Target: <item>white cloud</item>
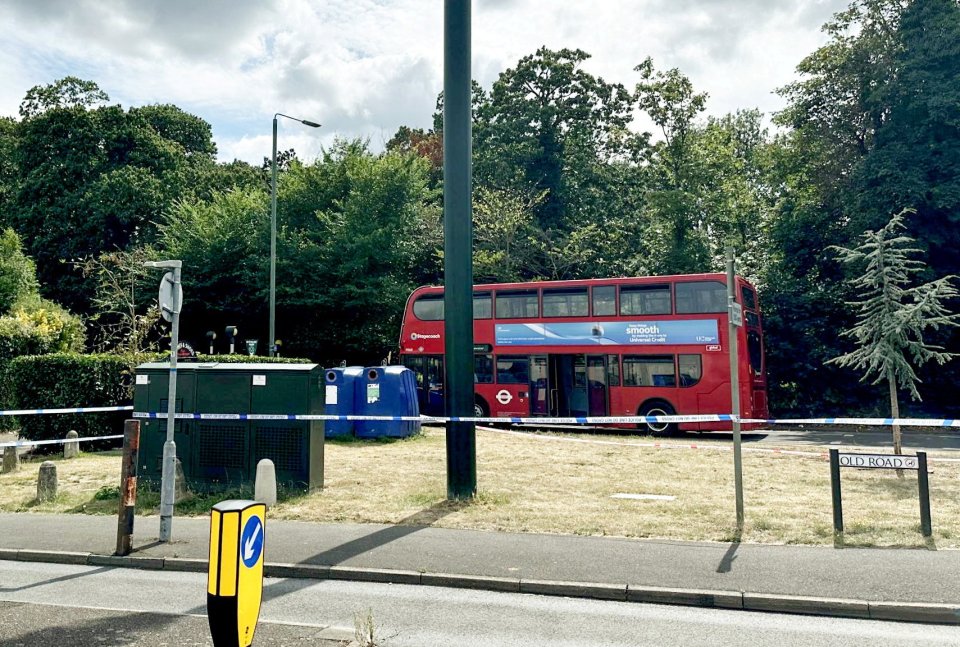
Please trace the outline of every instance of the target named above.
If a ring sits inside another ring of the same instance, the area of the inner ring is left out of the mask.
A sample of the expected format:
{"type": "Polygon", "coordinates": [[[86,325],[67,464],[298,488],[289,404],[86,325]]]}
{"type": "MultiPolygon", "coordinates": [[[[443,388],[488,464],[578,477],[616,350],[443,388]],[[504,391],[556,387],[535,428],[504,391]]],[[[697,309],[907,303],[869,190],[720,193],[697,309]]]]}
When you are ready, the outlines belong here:
{"type": "MultiPolygon", "coordinates": [[[[172,0],[149,4],[138,0],[39,0],[0,5],[0,74],[5,81],[0,91],[0,113],[14,115],[26,89],[70,74],[93,80],[124,106],[169,101],[212,122],[222,159],[240,158],[257,164],[269,151],[269,123],[276,110],[325,124],[322,135],[287,135],[305,160],[316,156],[318,141],[329,142],[333,136],[368,137],[376,149],[402,125],[429,128],[437,95],[442,89],[443,19],[441,2],[420,0],[212,0],[172,0]]],[[[585,66],[588,71],[631,88],[639,78],[632,69],[649,54],[659,68],[680,67],[700,90],[710,93],[709,111],[717,115],[739,108],[779,109],[783,102],[770,92],[793,79],[794,66],[824,40],[818,26],[847,3],[842,0],[599,0],[562,3],[550,0],[475,0],[472,19],[473,76],[488,88],[501,72],[541,46],[580,48],[594,56],[585,66]]]]}

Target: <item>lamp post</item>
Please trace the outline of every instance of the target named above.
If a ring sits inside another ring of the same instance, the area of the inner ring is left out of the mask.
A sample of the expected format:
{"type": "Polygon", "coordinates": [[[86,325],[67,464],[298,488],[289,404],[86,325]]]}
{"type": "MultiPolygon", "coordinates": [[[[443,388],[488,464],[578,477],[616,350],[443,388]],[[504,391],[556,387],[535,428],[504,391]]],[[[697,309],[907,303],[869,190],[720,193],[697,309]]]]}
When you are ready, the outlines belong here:
{"type": "Polygon", "coordinates": [[[275,356],[276,339],[275,334],[276,273],[276,209],[277,199],[276,195],[277,173],[277,125],[278,117],[284,117],[313,128],[319,128],[321,124],[308,120],[295,118],[281,113],[275,113],[272,125],[272,154],[271,177],[271,221],[269,299],[269,335],[268,344],[270,357],[275,356]]]}

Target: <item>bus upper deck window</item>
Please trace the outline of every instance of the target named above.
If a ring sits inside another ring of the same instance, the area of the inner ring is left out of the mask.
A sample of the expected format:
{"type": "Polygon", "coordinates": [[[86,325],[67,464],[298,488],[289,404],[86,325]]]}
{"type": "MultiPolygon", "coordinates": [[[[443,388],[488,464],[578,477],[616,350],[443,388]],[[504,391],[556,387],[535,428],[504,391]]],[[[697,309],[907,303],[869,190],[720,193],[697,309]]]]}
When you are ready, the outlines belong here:
{"type": "Polygon", "coordinates": [[[616,286],[610,285],[608,286],[596,286],[592,288],[592,298],[593,316],[616,316],[616,286]]]}
{"type": "Polygon", "coordinates": [[[523,290],[521,291],[511,291],[497,292],[495,308],[497,318],[516,318],[539,317],[538,294],[536,290],[523,290]]]}
{"type": "Polygon", "coordinates": [[[587,288],[572,288],[568,289],[544,289],[542,297],[543,301],[543,317],[561,317],[588,316],[588,299],[587,288]]]}
{"type": "Polygon", "coordinates": [[[755,290],[747,286],[741,286],[741,290],[742,304],[745,309],[756,310],[757,308],[757,302],[755,290]]]}
{"type": "Polygon", "coordinates": [[[413,313],[418,319],[426,321],[439,321],[444,319],[444,298],[442,294],[437,295],[425,295],[418,298],[413,305],[413,313]]]}
{"type": "Polygon", "coordinates": [[[692,282],[679,282],[675,284],[676,296],[676,312],[680,314],[723,313],[727,312],[727,301],[726,286],[718,281],[694,281],[692,282]]]}
{"type": "Polygon", "coordinates": [[[489,293],[474,293],[473,298],[473,319],[490,319],[492,316],[492,295],[489,293]]]}
{"type": "Polygon", "coordinates": [[[671,299],[669,283],[659,285],[624,285],[620,287],[620,315],[650,315],[671,314],[671,299]]]}

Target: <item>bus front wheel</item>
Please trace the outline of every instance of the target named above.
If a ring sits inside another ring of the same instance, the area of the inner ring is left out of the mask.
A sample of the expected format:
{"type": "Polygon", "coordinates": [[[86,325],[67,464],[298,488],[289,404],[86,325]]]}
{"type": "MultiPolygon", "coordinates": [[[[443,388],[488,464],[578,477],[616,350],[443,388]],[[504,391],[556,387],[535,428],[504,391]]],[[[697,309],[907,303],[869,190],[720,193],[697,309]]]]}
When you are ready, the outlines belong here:
{"type": "MultiPolygon", "coordinates": [[[[638,412],[638,416],[666,416],[675,415],[675,410],[669,403],[662,401],[652,401],[643,404],[638,412]]],[[[677,423],[655,422],[640,423],[639,428],[645,430],[649,435],[658,436],[667,436],[674,435],[678,429],[677,423]]]]}

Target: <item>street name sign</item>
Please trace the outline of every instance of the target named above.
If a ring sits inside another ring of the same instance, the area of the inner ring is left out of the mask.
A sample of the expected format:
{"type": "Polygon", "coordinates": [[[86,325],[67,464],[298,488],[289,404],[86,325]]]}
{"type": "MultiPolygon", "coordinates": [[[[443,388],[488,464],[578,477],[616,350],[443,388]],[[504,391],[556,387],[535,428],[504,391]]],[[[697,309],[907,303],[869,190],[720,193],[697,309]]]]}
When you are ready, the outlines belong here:
{"type": "Polygon", "coordinates": [[[850,467],[868,469],[896,469],[919,470],[919,460],[917,456],[878,454],[846,453],[839,453],[839,461],[840,467],[850,467]]]}

